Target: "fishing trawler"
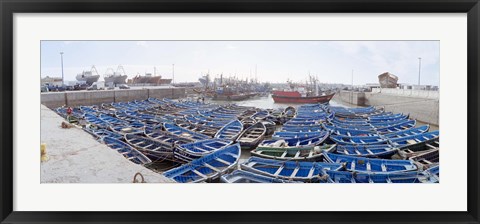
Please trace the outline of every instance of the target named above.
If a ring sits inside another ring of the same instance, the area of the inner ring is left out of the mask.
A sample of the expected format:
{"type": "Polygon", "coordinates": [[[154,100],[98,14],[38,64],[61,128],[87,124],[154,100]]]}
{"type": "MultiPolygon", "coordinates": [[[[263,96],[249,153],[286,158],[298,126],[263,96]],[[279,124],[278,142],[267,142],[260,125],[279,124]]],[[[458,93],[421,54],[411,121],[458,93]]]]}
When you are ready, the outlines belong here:
{"type": "Polygon", "coordinates": [[[82,71],[82,73],[77,74],[76,79],[79,81],[83,81],[87,83],[89,85],[94,84],[92,83],[97,82],[100,77],[97,70],[95,66],[93,65],[90,71],[82,71]],[[94,71],[95,73],[97,75],[94,75],[94,71]]]}
{"type": "Polygon", "coordinates": [[[275,103],[289,103],[297,104],[320,103],[327,103],[332,99],[335,94],[334,92],[330,93],[330,92],[319,91],[317,84],[317,79],[310,76],[310,86],[308,83],[304,86],[296,85],[291,82],[288,82],[291,89],[283,90],[276,90],[272,91],[272,97],[275,103]]]}
{"type": "Polygon", "coordinates": [[[110,68],[108,68],[106,73],[104,76],[105,83],[113,83],[114,85],[121,84],[125,84],[128,76],[127,76],[123,66],[119,65],[116,71],[112,71],[114,70],[110,68]],[[109,73],[110,72],[112,73],[109,73]]]}

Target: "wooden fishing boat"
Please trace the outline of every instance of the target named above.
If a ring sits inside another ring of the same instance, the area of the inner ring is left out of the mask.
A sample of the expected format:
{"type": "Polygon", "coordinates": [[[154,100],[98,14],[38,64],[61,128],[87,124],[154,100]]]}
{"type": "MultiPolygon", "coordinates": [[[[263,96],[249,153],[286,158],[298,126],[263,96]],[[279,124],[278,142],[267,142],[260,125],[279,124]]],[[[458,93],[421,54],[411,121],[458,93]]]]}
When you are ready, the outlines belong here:
{"type": "Polygon", "coordinates": [[[144,165],[152,162],[149,158],[134,148],[127,144],[117,139],[106,136],[101,140],[108,146],[113,149],[114,149],[128,160],[137,164],[144,165]]]}
{"type": "Polygon", "coordinates": [[[409,118],[409,114],[405,115],[402,113],[395,114],[387,113],[385,114],[369,116],[368,119],[368,120],[373,121],[380,121],[400,119],[407,119],[409,118]]]}
{"type": "Polygon", "coordinates": [[[266,176],[242,170],[236,170],[232,172],[232,173],[224,175],[221,176],[220,181],[224,183],[295,183],[297,182],[286,180],[284,180],[276,178],[266,176]]]}
{"type": "Polygon", "coordinates": [[[241,164],[241,169],[249,171],[263,175],[275,178],[297,181],[310,182],[314,180],[319,180],[323,173],[322,171],[326,169],[329,170],[338,170],[342,169],[342,164],[336,163],[312,162],[284,161],[275,160],[267,159],[256,157],[250,157],[245,163],[241,164]]]}
{"type": "Polygon", "coordinates": [[[259,122],[255,124],[246,129],[239,135],[235,141],[236,142],[240,143],[241,147],[245,149],[250,149],[254,148],[264,139],[266,132],[266,128],[264,124],[260,122],[259,122]]]}
{"type": "Polygon", "coordinates": [[[272,138],[275,139],[295,138],[307,137],[311,137],[320,136],[325,134],[325,131],[306,132],[296,132],[282,131],[278,131],[273,134],[272,138]]]}
{"type": "Polygon", "coordinates": [[[84,116],[84,117],[87,122],[100,128],[106,129],[107,128],[111,125],[107,122],[95,116],[96,115],[86,113],[84,116]]]}
{"type": "Polygon", "coordinates": [[[388,127],[399,124],[402,124],[408,121],[411,121],[408,119],[399,119],[401,120],[387,121],[382,121],[374,122],[370,122],[371,125],[377,129],[379,129],[383,128],[388,127]]]}
{"type": "Polygon", "coordinates": [[[127,122],[114,117],[109,115],[104,114],[100,114],[99,117],[101,119],[107,122],[111,125],[115,125],[113,126],[120,125],[118,126],[124,125],[128,125],[128,123],[127,122]]]}
{"type": "Polygon", "coordinates": [[[215,138],[213,139],[209,139],[178,145],[176,147],[174,153],[175,158],[184,161],[188,162],[199,158],[212,153],[233,143],[234,141],[215,138]]]}
{"type": "Polygon", "coordinates": [[[235,139],[239,136],[243,129],[243,123],[238,120],[234,120],[227,124],[223,127],[216,133],[214,137],[217,138],[230,140],[234,140],[235,139]]]}
{"type": "Polygon", "coordinates": [[[375,174],[369,173],[355,173],[343,171],[333,171],[327,170],[325,171],[327,178],[327,182],[330,183],[421,183],[425,181],[425,176],[421,173],[413,171],[412,172],[392,173],[373,173],[375,174]]]}
{"type": "Polygon", "coordinates": [[[185,120],[181,119],[175,119],[175,123],[180,127],[187,129],[194,132],[206,135],[210,137],[213,137],[216,133],[218,130],[218,128],[211,127],[199,124],[193,124],[185,120]]]}
{"type": "Polygon", "coordinates": [[[428,132],[420,134],[397,138],[390,138],[389,141],[391,145],[396,147],[402,149],[407,147],[412,150],[417,147],[420,147],[425,144],[437,141],[439,140],[439,132],[438,130],[436,131],[428,132]]]}
{"type": "Polygon", "coordinates": [[[209,137],[209,136],[194,132],[184,128],[182,128],[174,124],[170,123],[166,123],[165,122],[164,127],[166,131],[181,137],[185,138],[189,138],[195,141],[200,140],[208,139],[212,137],[209,137]]]}
{"type": "Polygon", "coordinates": [[[343,155],[325,152],[324,157],[325,161],[335,163],[345,163],[345,169],[352,172],[373,173],[391,173],[412,171],[416,171],[418,168],[412,161],[406,160],[375,159],[371,158],[360,157],[343,155]]]}
{"type": "Polygon", "coordinates": [[[381,136],[355,136],[335,135],[331,135],[330,138],[332,140],[338,144],[351,144],[355,145],[372,144],[382,144],[387,143],[388,139],[385,138],[381,136]]]}
{"type": "Polygon", "coordinates": [[[174,146],[172,145],[165,144],[165,142],[161,142],[153,140],[149,138],[136,134],[126,134],[124,137],[127,143],[131,145],[153,160],[162,160],[164,159],[173,160],[173,154],[174,146]]]}
{"type": "Polygon", "coordinates": [[[193,142],[193,139],[188,138],[184,138],[170,133],[162,130],[158,128],[153,128],[147,127],[144,132],[145,136],[155,141],[164,143],[166,145],[170,145],[173,149],[177,145],[185,144],[193,142]]]}
{"type": "Polygon", "coordinates": [[[398,150],[398,149],[394,147],[389,144],[376,144],[372,145],[337,145],[336,150],[335,152],[339,154],[364,157],[373,157],[386,158],[390,157],[395,154],[398,150]]]}
{"type": "Polygon", "coordinates": [[[416,120],[407,120],[407,121],[389,126],[380,128],[376,128],[376,130],[378,133],[379,134],[386,134],[394,132],[397,132],[409,129],[415,127],[416,124],[416,120]]]}
{"type": "Polygon", "coordinates": [[[360,130],[345,128],[343,128],[328,124],[324,123],[322,125],[325,130],[329,130],[331,133],[332,134],[336,135],[353,136],[376,136],[378,135],[376,131],[368,130],[360,130]]]}
{"type": "Polygon", "coordinates": [[[123,137],[123,135],[110,131],[107,130],[102,128],[98,128],[94,126],[88,125],[83,128],[87,133],[88,133],[92,135],[98,140],[100,140],[105,137],[110,137],[116,139],[122,139],[123,137]]]}
{"type": "Polygon", "coordinates": [[[418,163],[423,165],[426,168],[437,165],[439,162],[439,150],[438,148],[436,149],[425,151],[421,151],[423,152],[410,157],[409,160],[414,161],[418,163]]]}
{"type": "Polygon", "coordinates": [[[140,122],[132,122],[127,125],[123,125],[109,126],[109,129],[114,132],[121,134],[121,135],[135,133],[143,133],[145,128],[145,124],[140,122]]]}
{"type": "Polygon", "coordinates": [[[326,144],[318,146],[298,147],[272,147],[262,148],[258,147],[250,152],[255,156],[270,159],[278,160],[297,161],[322,161],[322,153],[334,150],[336,145],[335,144],[329,145],[326,144]]]}
{"type": "Polygon", "coordinates": [[[162,174],[166,177],[170,178],[179,183],[193,183],[207,181],[211,181],[220,177],[220,176],[236,166],[240,157],[241,153],[241,149],[239,144],[235,144],[226,147],[215,152],[198,159],[194,160],[191,162],[170,170],[162,174]]]}
{"type": "Polygon", "coordinates": [[[244,129],[247,129],[248,128],[258,122],[254,119],[250,117],[246,117],[247,118],[243,118],[241,121],[241,122],[243,125],[244,129]]]}
{"type": "Polygon", "coordinates": [[[397,132],[393,132],[386,134],[382,135],[386,138],[399,138],[404,137],[421,134],[427,132],[429,129],[429,125],[425,125],[419,127],[407,129],[402,131],[397,132]]]}
{"type": "Polygon", "coordinates": [[[301,126],[291,126],[285,125],[281,127],[281,131],[292,132],[316,132],[324,130],[325,129],[321,126],[323,125],[319,125],[301,126]]]}
{"type": "Polygon", "coordinates": [[[440,169],[439,171],[439,166],[438,164],[429,168],[423,172],[426,177],[427,175],[427,178],[425,182],[432,183],[439,183],[439,175],[440,169]]]}
{"type": "Polygon", "coordinates": [[[310,147],[318,145],[322,143],[328,138],[329,134],[329,133],[324,131],[319,133],[319,135],[308,137],[287,138],[281,139],[277,139],[265,140],[260,143],[257,148],[286,148],[293,147],[297,148],[306,147],[310,147]]]}
{"type": "Polygon", "coordinates": [[[269,136],[273,135],[274,131],[275,133],[276,128],[276,124],[274,122],[266,120],[262,121],[259,122],[263,123],[266,129],[265,136],[269,136]]]}

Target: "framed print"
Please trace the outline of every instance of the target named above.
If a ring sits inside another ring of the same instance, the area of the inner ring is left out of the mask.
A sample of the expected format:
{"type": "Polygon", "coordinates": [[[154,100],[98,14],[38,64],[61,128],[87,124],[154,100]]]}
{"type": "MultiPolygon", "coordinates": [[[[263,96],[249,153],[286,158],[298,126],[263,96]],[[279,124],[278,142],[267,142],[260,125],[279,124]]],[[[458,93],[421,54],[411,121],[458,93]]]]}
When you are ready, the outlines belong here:
{"type": "Polygon", "coordinates": [[[478,1],[435,1],[385,2],[357,1],[326,2],[321,0],[308,2],[270,1],[251,2],[193,1],[101,2],[2,1],[2,126],[1,219],[3,223],[70,222],[173,222],[290,222],[437,222],[478,223],[478,19],[478,1]]]}

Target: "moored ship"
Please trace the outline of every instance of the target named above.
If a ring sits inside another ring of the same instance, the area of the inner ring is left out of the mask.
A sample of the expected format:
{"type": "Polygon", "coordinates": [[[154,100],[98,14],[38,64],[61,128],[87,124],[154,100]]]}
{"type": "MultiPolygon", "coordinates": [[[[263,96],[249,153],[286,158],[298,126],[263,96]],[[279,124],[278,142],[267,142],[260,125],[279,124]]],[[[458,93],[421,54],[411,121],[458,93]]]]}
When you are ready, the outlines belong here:
{"type": "Polygon", "coordinates": [[[327,103],[332,99],[335,94],[334,92],[329,92],[319,91],[317,84],[317,78],[310,77],[311,84],[304,87],[298,87],[290,82],[289,81],[290,89],[286,90],[278,90],[272,91],[272,97],[275,103],[285,103],[297,104],[320,103],[327,103]]]}
{"type": "Polygon", "coordinates": [[[128,76],[127,76],[123,66],[119,65],[117,68],[117,71],[113,71],[113,69],[109,68],[104,76],[105,83],[113,83],[114,85],[121,84],[125,84],[128,76]],[[110,71],[113,73],[108,73],[108,71],[110,71]],[[123,71],[123,75],[122,73],[123,71]]]}
{"type": "Polygon", "coordinates": [[[82,73],[77,74],[76,79],[79,81],[83,81],[87,83],[89,85],[94,84],[92,83],[97,82],[100,77],[95,66],[92,66],[91,70],[89,71],[82,71],[82,73]],[[94,75],[94,71],[95,73],[97,75],[94,75]]]}
{"type": "Polygon", "coordinates": [[[156,68],[154,68],[154,72],[153,76],[152,73],[147,73],[144,75],[143,76],[139,75],[136,76],[131,79],[131,83],[136,84],[144,84],[159,85],[163,85],[170,84],[172,81],[172,79],[162,79],[162,76],[156,76],[156,68]]]}

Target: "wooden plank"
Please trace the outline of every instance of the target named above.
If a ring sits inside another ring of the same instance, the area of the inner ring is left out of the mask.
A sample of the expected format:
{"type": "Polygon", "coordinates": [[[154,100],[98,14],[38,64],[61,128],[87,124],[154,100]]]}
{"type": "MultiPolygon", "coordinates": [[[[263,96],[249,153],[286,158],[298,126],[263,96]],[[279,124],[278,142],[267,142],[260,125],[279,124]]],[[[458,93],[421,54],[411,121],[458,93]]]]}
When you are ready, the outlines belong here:
{"type": "MultiPolygon", "coordinates": [[[[226,165],[230,165],[232,164],[224,160],[219,158],[216,158],[214,159],[220,162],[225,164],[226,165]]],[[[254,162],[248,165],[251,167],[256,164],[256,162],[254,162]]]]}
{"type": "Polygon", "coordinates": [[[278,170],[277,168],[277,170],[274,174],[274,176],[278,176],[281,171],[283,170],[284,166],[283,164],[278,170]]]}
{"type": "Polygon", "coordinates": [[[291,178],[295,177],[299,170],[299,166],[297,166],[294,170],[290,176],[291,178]]]}
{"type": "Polygon", "coordinates": [[[198,175],[202,177],[203,178],[207,178],[209,177],[201,173],[197,170],[194,169],[191,171],[198,175]]]}
{"type": "Polygon", "coordinates": [[[203,163],[203,165],[217,172],[221,172],[221,170],[220,170],[215,167],[214,167],[211,165],[207,163],[203,163]]]}

